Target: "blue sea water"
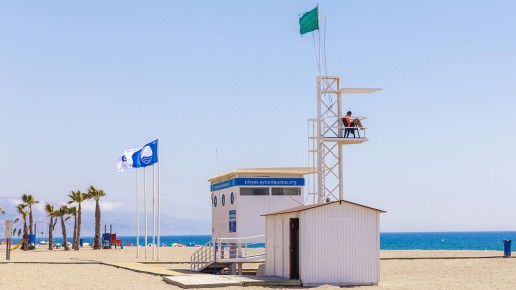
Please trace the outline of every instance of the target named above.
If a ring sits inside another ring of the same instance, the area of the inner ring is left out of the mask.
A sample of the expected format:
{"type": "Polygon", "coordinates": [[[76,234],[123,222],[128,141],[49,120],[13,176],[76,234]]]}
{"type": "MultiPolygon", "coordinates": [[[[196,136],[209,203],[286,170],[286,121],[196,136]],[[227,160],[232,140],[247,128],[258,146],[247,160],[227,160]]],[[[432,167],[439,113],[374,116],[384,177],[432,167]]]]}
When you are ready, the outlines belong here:
{"type": "Polygon", "coordinates": [[[503,251],[503,240],[509,240],[516,241],[516,232],[511,231],[509,232],[431,232],[409,233],[381,233],[380,238],[380,248],[383,250],[494,250],[503,251]]]}
{"type": "MultiPolygon", "coordinates": [[[[503,251],[503,240],[511,240],[516,242],[516,231],[509,232],[418,232],[384,233],[380,233],[380,248],[383,250],[492,250],[503,251]]],[[[175,243],[187,246],[203,245],[211,240],[211,235],[186,235],[182,236],[161,236],[161,244],[169,246],[175,243]]],[[[130,243],[136,244],[136,236],[119,236],[118,239],[122,239],[124,246],[130,243]]],[[[62,237],[56,236],[54,242],[63,244],[62,237]]],[[[93,237],[84,237],[84,242],[93,243],[93,237]]],[[[144,245],[144,238],[140,235],[140,245],[144,245]]],[[[13,243],[17,243],[20,239],[13,239],[13,243]]],[[[37,241],[46,240],[43,238],[38,238],[37,241]]],[[[149,237],[147,243],[153,243],[149,237]]],[[[71,237],[67,240],[71,243],[71,237]]]]}

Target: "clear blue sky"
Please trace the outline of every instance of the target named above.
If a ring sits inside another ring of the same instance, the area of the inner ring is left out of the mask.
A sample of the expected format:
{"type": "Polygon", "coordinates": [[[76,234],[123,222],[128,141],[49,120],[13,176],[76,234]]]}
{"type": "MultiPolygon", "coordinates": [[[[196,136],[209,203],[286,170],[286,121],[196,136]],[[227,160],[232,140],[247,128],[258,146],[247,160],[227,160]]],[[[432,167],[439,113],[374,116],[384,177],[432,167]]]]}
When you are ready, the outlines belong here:
{"type": "MultiPolygon", "coordinates": [[[[62,203],[70,190],[84,189],[91,184],[106,190],[107,212],[134,213],[134,173],[116,173],[116,161],[124,149],[138,147],[159,137],[161,144],[162,210],[170,216],[210,219],[210,193],[207,179],[217,174],[215,151],[218,147],[220,172],[247,167],[307,166],[307,119],[316,116],[316,66],[311,35],[298,36],[298,14],[314,8],[316,1],[117,1],[3,1],[0,5],[0,128],[1,136],[0,197],[17,197],[26,192],[45,202],[62,203]]],[[[320,1],[321,15],[326,16],[326,43],[329,74],[341,76],[346,87],[383,87],[383,91],[374,95],[345,98],[344,109],[367,117],[369,143],[345,148],[345,199],[388,210],[382,217],[382,231],[511,230],[515,229],[516,99],[516,3],[512,1],[355,1],[320,1]]],[[[175,234],[174,224],[164,231],[175,234]]]]}

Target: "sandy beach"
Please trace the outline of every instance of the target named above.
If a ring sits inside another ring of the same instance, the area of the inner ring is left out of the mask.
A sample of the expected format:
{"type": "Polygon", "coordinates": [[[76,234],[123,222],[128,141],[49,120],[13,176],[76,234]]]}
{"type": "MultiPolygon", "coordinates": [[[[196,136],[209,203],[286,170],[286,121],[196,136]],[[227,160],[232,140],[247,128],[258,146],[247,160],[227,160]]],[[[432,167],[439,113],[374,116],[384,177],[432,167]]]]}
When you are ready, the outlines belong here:
{"type": "MultiPolygon", "coordinates": [[[[144,251],[140,248],[140,258],[136,259],[136,247],[126,247],[122,250],[99,250],[95,251],[90,248],[83,248],[79,251],[48,250],[43,248],[25,252],[17,250],[12,252],[10,261],[5,261],[5,245],[0,251],[0,289],[18,289],[22,288],[45,289],[106,289],[182,289],[164,282],[160,276],[141,273],[98,263],[152,262],[152,251],[148,247],[147,260],[143,259],[144,251]]],[[[487,251],[381,251],[381,281],[378,286],[364,287],[354,287],[366,289],[513,289],[516,284],[516,259],[512,258],[507,259],[501,258],[503,252],[487,251]]],[[[162,248],[160,263],[156,265],[167,269],[188,270],[190,256],[197,248],[162,248]]],[[[325,285],[316,289],[336,289],[340,287],[325,285]]],[[[246,289],[263,289],[267,287],[246,287],[246,289]]],[[[245,268],[256,268],[256,264],[249,264],[245,268]]],[[[229,289],[237,287],[226,287],[229,289]]]]}

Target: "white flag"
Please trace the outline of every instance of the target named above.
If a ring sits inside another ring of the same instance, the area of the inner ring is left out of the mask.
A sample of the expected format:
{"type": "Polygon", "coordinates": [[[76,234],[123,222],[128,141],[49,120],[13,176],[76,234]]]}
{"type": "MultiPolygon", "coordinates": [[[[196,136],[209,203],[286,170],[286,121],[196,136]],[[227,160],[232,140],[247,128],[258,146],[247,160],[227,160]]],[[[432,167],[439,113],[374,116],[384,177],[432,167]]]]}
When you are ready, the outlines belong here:
{"type": "Polygon", "coordinates": [[[132,155],[137,151],[141,149],[127,149],[129,150],[125,150],[123,156],[120,157],[118,161],[118,172],[122,172],[124,171],[133,169],[133,162],[132,155]]]}

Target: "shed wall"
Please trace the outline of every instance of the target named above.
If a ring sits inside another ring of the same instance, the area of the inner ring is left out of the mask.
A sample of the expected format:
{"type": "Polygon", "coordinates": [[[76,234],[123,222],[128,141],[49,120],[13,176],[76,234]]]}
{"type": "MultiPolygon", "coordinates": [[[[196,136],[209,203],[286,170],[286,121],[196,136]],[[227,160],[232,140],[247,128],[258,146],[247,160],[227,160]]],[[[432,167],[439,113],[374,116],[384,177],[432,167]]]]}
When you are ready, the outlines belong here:
{"type": "Polygon", "coordinates": [[[369,209],[344,203],[336,203],[331,205],[318,207],[313,209],[300,212],[300,278],[304,284],[318,284],[322,283],[339,284],[370,284],[379,282],[379,263],[380,259],[379,244],[379,212],[369,209]]]}
{"type": "Polygon", "coordinates": [[[276,216],[270,216],[266,217],[266,249],[265,272],[265,276],[274,276],[288,278],[290,277],[290,258],[289,254],[290,248],[290,239],[289,234],[290,218],[295,218],[299,217],[299,213],[292,213],[288,214],[284,214],[276,216]],[[277,236],[281,234],[281,237],[277,236]]]}

